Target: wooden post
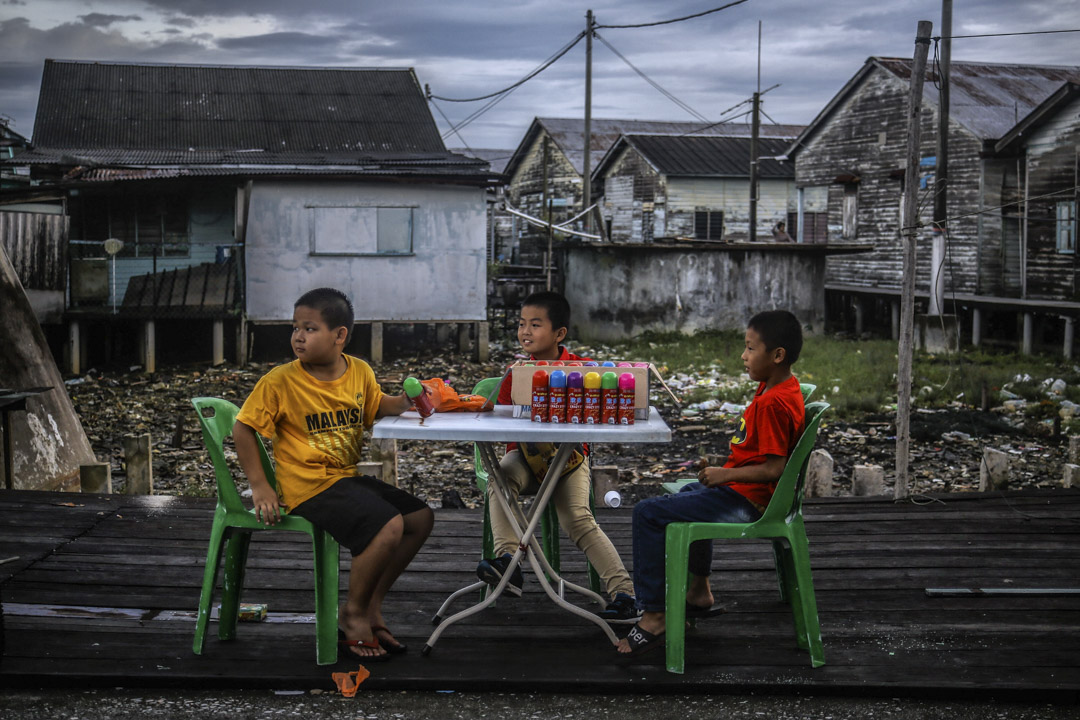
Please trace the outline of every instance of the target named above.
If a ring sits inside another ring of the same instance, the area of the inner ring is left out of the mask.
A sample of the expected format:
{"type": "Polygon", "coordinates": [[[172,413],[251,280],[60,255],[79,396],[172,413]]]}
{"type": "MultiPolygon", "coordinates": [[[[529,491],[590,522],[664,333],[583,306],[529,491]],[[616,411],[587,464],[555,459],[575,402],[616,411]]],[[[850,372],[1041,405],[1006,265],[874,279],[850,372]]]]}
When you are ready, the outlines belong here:
{"type": "Polygon", "coordinates": [[[249,358],[248,331],[246,317],[242,314],[237,324],[236,347],[236,361],[239,366],[243,366],[247,364],[249,358]]]}
{"type": "Polygon", "coordinates": [[[972,345],[978,348],[981,344],[983,329],[983,321],[981,308],[975,307],[972,314],[972,345]]]}
{"type": "Polygon", "coordinates": [[[470,324],[468,323],[462,322],[458,324],[458,351],[463,354],[468,350],[470,339],[470,324]]]}
{"type": "Polygon", "coordinates": [[[383,359],[383,322],[372,322],[370,325],[371,337],[369,358],[372,363],[377,364],[382,363],[383,359]]]}
{"type": "Polygon", "coordinates": [[[1063,354],[1066,359],[1072,359],[1073,355],[1073,350],[1075,330],[1075,323],[1073,317],[1064,317],[1064,323],[1063,354]]]}
{"type": "Polygon", "coordinates": [[[372,439],[370,450],[372,461],[382,464],[380,480],[391,485],[398,486],[397,467],[396,463],[397,457],[397,445],[395,439],[372,439]]]}
{"type": "Polygon", "coordinates": [[[125,493],[131,495],[153,495],[152,462],[152,452],[151,437],[149,433],[138,435],[123,436],[123,442],[126,470],[126,482],[125,493]]]}
{"type": "Polygon", "coordinates": [[[72,320],[69,322],[68,345],[69,371],[74,375],[81,375],[82,363],[81,351],[82,345],[80,341],[80,325],[78,320],[72,320]]]}
{"type": "Polygon", "coordinates": [[[103,493],[112,494],[111,469],[110,463],[95,462],[95,463],[80,465],[80,479],[81,491],[85,493],[103,493]]]}
{"type": "Polygon", "coordinates": [[[980,479],[979,490],[983,491],[1007,489],[1009,481],[1009,455],[1002,451],[991,448],[984,448],[982,462],[980,466],[980,479]]]}
{"type": "Polygon", "coordinates": [[[808,462],[806,473],[805,493],[807,497],[828,497],[832,495],[833,487],[834,459],[825,449],[816,449],[811,452],[808,462]]]}
{"type": "Polygon", "coordinates": [[[885,494],[885,484],[884,467],[876,465],[856,465],[853,470],[852,481],[852,495],[857,496],[876,496],[885,494]]]}
{"type": "Polygon", "coordinates": [[[143,323],[142,346],[143,358],[142,356],[143,372],[150,374],[156,372],[156,343],[155,320],[148,320],[143,323]]]}
{"type": "Polygon", "coordinates": [[[477,322],[477,334],[476,353],[477,361],[481,363],[488,363],[490,356],[489,322],[485,321],[477,322]]]}
{"type": "Polygon", "coordinates": [[[891,334],[894,341],[898,340],[900,336],[900,303],[893,301],[890,303],[891,327],[891,334]]]}
{"type": "Polygon", "coordinates": [[[224,345],[223,320],[214,320],[212,332],[212,365],[216,366],[224,363],[224,345]]]}
{"type": "Polygon", "coordinates": [[[855,335],[856,338],[860,338],[864,330],[864,304],[862,298],[855,296],[852,299],[852,305],[854,313],[855,335]]]}
{"type": "Polygon", "coordinates": [[[1026,311],[1023,315],[1022,346],[1021,352],[1025,355],[1031,355],[1033,352],[1034,314],[1026,311]]]}
{"type": "Polygon", "coordinates": [[[918,173],[921,129],[920,120],[925,69],[933,23],[919,20],[916,38],[908,104],[908,131],[905,176],[903,227],[901,228],[903,255],[903,277],[901,303],[901,327],[898,358],[898,390],[896,453],[896,479],[894,487],[894,499],[903,499],[909,496],[910,414],[914,325],[914,306],[916,263],[916,243],[919,225],[918,208],[918,173]]]}

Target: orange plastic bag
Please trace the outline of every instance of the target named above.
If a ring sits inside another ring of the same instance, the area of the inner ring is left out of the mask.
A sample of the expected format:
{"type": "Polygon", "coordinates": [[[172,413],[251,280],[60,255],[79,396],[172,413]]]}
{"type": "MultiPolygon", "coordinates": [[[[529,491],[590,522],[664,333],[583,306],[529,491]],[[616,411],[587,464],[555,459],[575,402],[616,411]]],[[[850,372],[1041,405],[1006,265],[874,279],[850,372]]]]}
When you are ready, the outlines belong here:
{"type": "Polygon", "coordinates": [[[489,411],[493,409],[493,405],[489,404],[485,405],[488,399],[482,396],[470,394],[460,395],[439,377],[421,381],[423,385],[431,390],[429,398],[436,412],[468,412],[489,411]]]}
{"type": "Polygon", "coordinates": [[[357,693],[360,684],[370,676],[370,672],[361,664],[358,669],[359,670],[350,672],[336,672],[332,673],[332,678],[341,694],[345,697],[354,697],[357,693]]]}

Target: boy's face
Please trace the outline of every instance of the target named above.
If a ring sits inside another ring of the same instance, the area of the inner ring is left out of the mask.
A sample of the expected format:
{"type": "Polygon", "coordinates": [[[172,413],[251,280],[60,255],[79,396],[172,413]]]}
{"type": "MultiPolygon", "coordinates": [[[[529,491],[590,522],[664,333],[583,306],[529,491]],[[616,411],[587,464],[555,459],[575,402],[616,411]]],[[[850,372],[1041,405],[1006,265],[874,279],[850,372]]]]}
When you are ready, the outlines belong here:
{"type": "Polygon", "coordinates": [[[291,343],[294,354],[303,362],[315,365],[334,363],[342,352],[348,331],[344,326],[332,330],[323,319],[319,310],[301,305],[294,309],[291,343]]]}
{"type": "Polygon", "coordinates": [[[546,309],[542,307],[526,305],[522,308],[519,320],[518,333],[518,339],[524,351],[530,354],[533,358],[548,360],[557,359],[559,352],[559,344],[565,337],[567,333],[567,328],[554,329],[546,309]]]}
{"type": "Polygon", "coordinates": [[[767,349],[766,345],[757,331],[752,328],[747,328],[745,335],[745,348],[741,356],[745,369],[753,381],[760,382],[768,381],[777,367],[779,367],[786,355],[786,351],[782,348],[767,349]]]}

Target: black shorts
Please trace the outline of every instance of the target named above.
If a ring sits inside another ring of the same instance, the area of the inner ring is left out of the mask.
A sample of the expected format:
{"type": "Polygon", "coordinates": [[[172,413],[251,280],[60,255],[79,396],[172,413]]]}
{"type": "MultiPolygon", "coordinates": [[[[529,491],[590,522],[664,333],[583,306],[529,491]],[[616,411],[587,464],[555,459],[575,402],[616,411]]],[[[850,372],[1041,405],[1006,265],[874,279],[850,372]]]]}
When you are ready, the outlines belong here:
{"type": "Polygon", "coordinates": [[[407,492],[369,476],[342,478],[326,489],[291,510],[290,514],[305,518],[317,527],[330,533],[339,544],[349,548],[353,556],[359,555],[386,524],[397,515],[406,515],[428,507],[426,503],[407,492]]]}

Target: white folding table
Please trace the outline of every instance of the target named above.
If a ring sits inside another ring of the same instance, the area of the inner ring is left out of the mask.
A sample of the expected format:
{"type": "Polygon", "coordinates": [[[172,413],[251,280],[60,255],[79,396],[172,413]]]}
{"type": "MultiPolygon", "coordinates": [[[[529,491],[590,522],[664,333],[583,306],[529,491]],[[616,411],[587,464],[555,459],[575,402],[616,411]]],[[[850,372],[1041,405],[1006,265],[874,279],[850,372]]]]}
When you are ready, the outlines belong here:
{"type": "Polygon", "coordinates": [[[443,620],[443,613],[455,599],[485,585],[479,581],[453,593],[441,606],[434,619],[437,626],[421,653],[427,655],[445,629],[459,620],[477,613],[492,604],[505,588],[514,569],[527,557],[537,578],[548,596],[561,607],[598,625],[615,646],[619,641],[607,623],[597,615],[566,601],[562,595],[567,587],[607,606],[604,598],[588,589],[565,581],[550,567],[535,537],[535,532],[573,448],[580,443],[645,443],[670,442],[672,433],[655,408],[650,408],[648,420],[629,425],[548,424],[531,422],[527,417],[513,417],[513,406],[497,406],[493,412],[473,413],[436,413],[422,421],[415,411],[377,420],[372,431],[372,438],[442,441],[474,441],[479,448],[482,464],[500,492],[492,493],[507,515],[520,540],[509,567],[494,590],[482,601],[443,620]],[[517,503],[509,501],[495,446],[499,442],[554,443],[558,449],[527,517],[523,515],[517,503]],[[558,593],[552,586],[547,577],[559,585],[558,593]]]}

